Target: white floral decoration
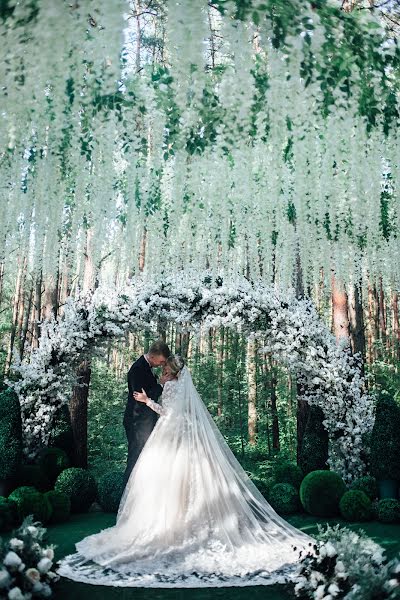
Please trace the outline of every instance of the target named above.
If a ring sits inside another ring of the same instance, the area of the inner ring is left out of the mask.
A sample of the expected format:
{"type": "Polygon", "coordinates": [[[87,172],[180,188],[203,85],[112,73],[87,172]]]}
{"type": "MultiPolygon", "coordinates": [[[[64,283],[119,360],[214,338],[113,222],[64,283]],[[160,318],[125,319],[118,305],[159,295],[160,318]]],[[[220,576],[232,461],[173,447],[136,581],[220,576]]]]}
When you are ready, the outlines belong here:
{"type": "Polygon", "coordinates": [[[121,336],[127,331],[135,331],[156,326],[159,321],[173,321],[182,329],[197,332],[214,327],[239,327],[250,336],[260,338],[264,352],[270,352],[298,376],[304,389],[304,399],[324,411],[324,425],[329,435],[329,465],[348,482],[364,474],[363,451],[363,435],[371,430],[373,423],[373,399],[365,392],[365,383],[357,358],[338,346],[335,339],[320,318],[310,301],[296,299],[293,292],[279,292],[260,283],[252,284],[245,279],[238,277],[224,281],[220,277],[213,281],[210,275],[186,274],[173,277],[166,277],[156,282],[137,278],[122,290],[100,287],[92,293],[82,294],[67,300],[63,317],[47,319],[43,322],[39,348],[34,350],[28,359],[14,363],[14,369],[20,376],[18,380],[9,382],[19,396],[22,411],[25,451],[34,455],[39,448],[48,442],[54,416],[60,405],[68,403],[72,386],[75,382],[75,369],[84,356],[88,356],[98,347],[112,337],[121,336]]]}

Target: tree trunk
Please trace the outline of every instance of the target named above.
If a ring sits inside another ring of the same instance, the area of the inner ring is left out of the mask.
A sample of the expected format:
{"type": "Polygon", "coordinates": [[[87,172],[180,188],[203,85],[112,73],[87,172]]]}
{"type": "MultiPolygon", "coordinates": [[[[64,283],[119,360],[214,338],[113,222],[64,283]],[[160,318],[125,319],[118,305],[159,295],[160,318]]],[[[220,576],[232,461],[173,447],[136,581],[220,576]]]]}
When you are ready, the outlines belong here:
{"type": "Polygon", "coordinates": [[[379,293],[378,297],[379,313],[379,321],[380,335],[382,342],[383,347],[385,347],[387,343],[388,338],[387,331],[387,325],[386,312],[385,299],[382,281],[382,278],[380,278],[379,293]]]}
{"type": "Polygon", "coordinates": [[[139,257],[139,271],[141,274],[144,270],[145,266],[146,246],[147,236],[147,231],[146,227],[144,227],[142,237],[140,250],[139,257]]]}
{"type": "Polygon", "coordinates": [[[362,300],[361,291],[355,284],[349,287],[348,304],[349,313],[350,335],[350,341],[353,354],[359,353],[362,358],[362,362],[364,362],[366,345],[365,340],[365,335],[362,300]]]}
{"type": "Polygon", "coordinates": [[[19,265],[18,269],[14,296],[13,307],[13,312],[10,336],[6,361],[5,370],[6,374],[8,374],[12,363],[14,347],[17,331],[20,308],[21,295],[21,291],[23,287],[24,272],[26,267],[26,257],[22,262],[19,259],[19,265]]]}
{"type": "Polygon", "coordinates": [[[33,297],[34,286],[33,281],[29,292],[27,308],[26,307],[24,319],[21,332],[20,351],[20,356],[21,360],[23,359],[25,346],[26,345],[27,337],[29,326],[29,321],[31,312],[33,297]]]}
{"type": "Polygon", "coordinates": [[[400,360],[400,334],[399,315],[398,296],[398,292],[392,292],[392,321],[393,343],[393,356],[395,359],[400,360]]]}
{"type": "Polygon", "coordinates": [[[273,360],[271,356],[269,363],[270,379],[270,396],[271,406],[272,428],[272,446],[274,450],[280,450],[280,434],[278,414],[277,407],[277,396],[276,392],[277,384],[277,375],[275,365],[273,360]]]}
{"type": "Polygon", "coordinates": [[[40,332],[41,309],[42,301],[42,270],[36,275],[35,296],[34,305],[33,324],[33,328],[32,347],[37,348],[39,344],[40,332]]]}
{"type": "Polygon", "coordinates": [[[255,340],[249,340],[247,344],[247,367],[248,389],[248,443],[253,446],[256,445],[257,427],[257,391],[256,368],[256,355],[257,349],[255,340]]]}
{"type": "Polygon", "coordinates": [[[378,311],[376,299],[376,292],[375,288],[369,282],[368,287],[368,360],[369,364],[372,364],[375,358],[376,349],[375,348],[375,343],[377,340],[379,335],[378,318],[378,311]]]}
{"type": "Polygon", "coordinates": [[[350,331],[348,311],[348,300],[346,291],[343,285],[338,284],[334,276],[332,276],[332,319],[333,331],[337,341],[345,341],[348,345],[350,342],[350,331]]]}
{"type": "Polygon", "coordinates": [[[222,394],[223,386],[224,357],[225,331],[223,326],[220,331],[220,340],[218,352],[218,376],[217,399],[217,413],[220,418],[223,412],[223,392],[222,394]]]}
{"type": "Polygon", "coordinates": [[[78,384],[74,388],[69,405],[69,409],[74,442],[74,467],[87,468],[87,453],[88,449],[87,444],[87,434],[88,396],[91,373],[90,362],[84,359],[78,369],[77,374],[78,384]]]}

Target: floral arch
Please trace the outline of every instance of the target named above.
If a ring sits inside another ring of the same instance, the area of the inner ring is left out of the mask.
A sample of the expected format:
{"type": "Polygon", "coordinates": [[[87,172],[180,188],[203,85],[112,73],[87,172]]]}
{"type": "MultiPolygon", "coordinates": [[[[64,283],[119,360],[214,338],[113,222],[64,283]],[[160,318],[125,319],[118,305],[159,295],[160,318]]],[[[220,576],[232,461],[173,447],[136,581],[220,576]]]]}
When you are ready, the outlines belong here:
{"type": "Polygon", "coordinates": [[[362,436],[371,429],[373,422],[373,400],[365,391],[365,384],[357,358],[338,346],[335,339],[320,318],[310,300],[297,300],[293,292],[281,293],[259,282],[251,283],[243,278],[215,279],[208,275],[186,276],[167,277],[156,282],[139,278],[131,280],[123,290],[103,287],[67,300],[63,316],[57,319],[53,317],[43,322],[39,347],[32,352],[29,360],[13,365],[19,375],[18,380],[11,383],[20,399],[26,452],[33,455],[37,449],[48,442],[53,418],[57,409],[69,401],[72,386],[75,382],[75,371],[82,358],[93,353],[96,347],[113,337],[122,335],[127,331],[153,328],[159,320],[173,321],[184,331],[198,332],[215,326],[238,327],[249,336],[260,339],[263,351],[270,352],[297,375],[304,388],[304,400],[322,408],[325,417],[324,425],[329,435],[329,465],[348,481],[363,474],[364,466],[362,459],[362,436]]]}

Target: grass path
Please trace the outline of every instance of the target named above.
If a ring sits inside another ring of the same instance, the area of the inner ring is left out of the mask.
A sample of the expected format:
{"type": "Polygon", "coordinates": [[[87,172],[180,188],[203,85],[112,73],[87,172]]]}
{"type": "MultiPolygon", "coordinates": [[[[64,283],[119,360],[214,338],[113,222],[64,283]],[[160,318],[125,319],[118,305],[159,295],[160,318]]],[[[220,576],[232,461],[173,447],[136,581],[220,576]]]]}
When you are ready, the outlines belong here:
{"type": "MultiPolygon", "coordinates": [[[[62,578],[55,588],[55,600],[62,600],[207,600],[211,598],[221,600],[288,600],[290,596],[279,586],[240,588],[198,589],[181,590],[177,589],[169,590],[134,588],[114,588],[81,584],[62,578]]],[[[55,552],[57,561],[67,554],[73,553],[75,549],[74,544],[85,536],[111,526],[115,523],[115,515],[104,513],[90,513],[71,516],[70,522],[48,527],[48,542],[58,545],[55,552]]],[[[375,522],[367,523],[349,524],[336,519],[326,520],[303,515],[297,515],[288,518],[291,524],[311,535],[316,535],[318,523],[324,524],[328,522],[331,524],[340,523],[349,527],[354,530],[363,529],[372,538],[386,549],[387,556],[391,557],[400,552],[400,525],[385,525],[375,522]]]]}

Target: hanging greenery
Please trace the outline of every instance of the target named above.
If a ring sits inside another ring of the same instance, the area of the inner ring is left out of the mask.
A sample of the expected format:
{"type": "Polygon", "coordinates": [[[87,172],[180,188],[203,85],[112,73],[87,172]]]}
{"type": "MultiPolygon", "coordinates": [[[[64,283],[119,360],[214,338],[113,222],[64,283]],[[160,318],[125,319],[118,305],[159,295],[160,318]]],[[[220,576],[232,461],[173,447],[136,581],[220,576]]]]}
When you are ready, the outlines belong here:
{"type": "Polygon", "coordinates": [[[92,234],[94,263],[107,281],[117,272],[121,281],[136,270],[140,253],[145,273],[153,275],[188,267],[227,270],[232,263],[236,271],[291,286],[299,257],[305,284],[311,285],[324,277],[328,286],[332,269],[344,281],[358,282],[363,274],[397,286],[400,280],[397,256],[400,219],[398,188],[400,164],[397,137],[400,52],[394,40],[386,38],[372,10],[346,14],[324,0],[217,0],[213,2],[171,0],[161,7],[156,4],[149,23],[124,0],[69,3],[40,0],[25,3],[3,2],[0,14],[1,59],[0,168],[2,182],[0,204],[0,261],[6,263],[12,249],[29,258],[29,271],[52,275],[63,263],[73,273],[80,268],[86,231],[92,234]]]}

